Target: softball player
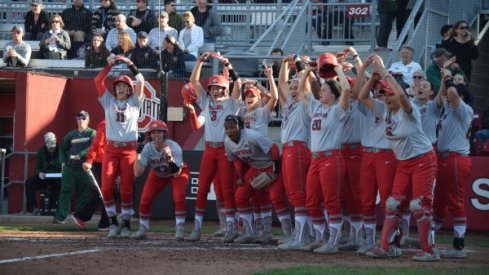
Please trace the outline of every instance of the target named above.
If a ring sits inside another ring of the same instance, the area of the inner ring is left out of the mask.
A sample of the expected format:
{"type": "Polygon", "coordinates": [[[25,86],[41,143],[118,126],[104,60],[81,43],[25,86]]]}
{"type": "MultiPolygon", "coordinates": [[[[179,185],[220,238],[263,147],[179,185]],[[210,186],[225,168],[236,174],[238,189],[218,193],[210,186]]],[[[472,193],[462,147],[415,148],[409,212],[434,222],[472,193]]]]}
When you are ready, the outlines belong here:
{"type": "MultiPolygon", "coordinates": [[[[224,132],[224,120],[228,114],[237,114],[239,110],[241,80],[230,64],[227,59],[221,59],[234,82],[234,88],[230,98],[228,94],[229,82],[223,75],[215,75],[210,78],[208,82],[208,92],[204,90],[199,80],[203,61],[209,57],[207,53],[199,58],[192,72],[191,81],[196,93],[198,102],[202,110],[201,114],[205,119],[205,150],[202,157],[199,177],[197,198],[195,212],[195,227],[187,240],[196,241],[201,240],[201,228],[206,206],[208,192],[213,179],[218,172],[220,176],[220,186],[225,205],[226,225],[226,233],[223,240],[225,242],[231,242],[236,238],[237,234],[235,230],[235,207],[233,183],[234,179],[234,171],[233,166],[227,159],[225,155],[224,144],[225,133],[224,132]]],[[[195,113],[191,113],[191,121],[196,124],[194,128],[201,128],[203,122],[198,120],[195,113]]]]}
{"type": "Polygon", "coordinates": [[[311,149],[312,161],[307,175],[306,198],[306,206],[311,217],[315,234],[315,241],[303,247],[303,250],[329,254],[338,252],[339,238],[342,225],[342,214],[340,200],[340,188],[344,176],[345,166],[341,153],[342,135],[344,126],[349,114],[349,106],[350,86],[339,64],[334,69],[338,76],[340,82],[333,80],[327,80],[321,86],[319,93],[319,100],[315,99],[307,84],[311,73],[315,68],[307,67],[299,85],[299,96],[306,106],[306,110],[312,119],[310,124],[311,138],[311,149]],[[323,212],[320,206],[322,202],[328,211],[329,237],[327,242],[323,242],[326,223],[323,212]]]}
{"type": "Polygon", "coordinates": [[[416,218],[420,242],[422,250],[412,258],[417,261],[435,261],[440,259],[439,255],[435,253],[431,230],[432,226],[432,193],[436,170],[436,157],[431,143],[422,130],[420,111],[410,101],[401,87],[386,70],[380,57],[376,55],[372,55],[367,58],[366,66],[374,62],[376,71],[387,81],[388,85],[383,103],[374,100],[368,96],[368,87],[363,87],[360,93],[359,98],[365,106],[379,113],[384,115],[385,127],[385,134],[399,162],[393,186],[392,193],[386,202],[386,214],[383,225],[380,246],[373,249],[365,254],[370,257],[380,258],[397,257],[401,255],[401,251],[394,243],[398,238],[398,229],[401,212],[400,208],[405,199],[407,194],[412,194],[412,199],[409,204],[412,215],[416,218]]]}
{"type": "Polygon", "coordinates": [[[151,138],[151,142],[146,144],[134,164],[134,173],[137,178],[144,173],[145,168],[149,165],[151,169],[144,185],[140,201],[139,216],[140,227],[138,231],[130,236],[134,239],[144,239],[148,230],[151,216],[151,205],[156,196],[170,183],[172,188],[175,211],[176,230],[175,239],[179,241],[184,240],[184,229],[186,213],[186,209],[185,198],[190,172],[187,166],[183,161],[181,147],[174,141],[168,138],[168,127],[164,122],[157,120],[151,122],[147,133],[151,138]]]}
{"type": "Polygon", "coordinates": [[[289,201],[294,208],[295,220],[295,234],[291,234],[291,238],[286,242],[278,246],[279,249],[288,250],[298,250],[310,242],[309,238],[310,228],[309,229],[310,219],[306,207],[306,178],[311,159],[310,151],[308,147],[310,132],[308,128],[311,119],[306,110],[305,104],[298,96],[299,78],[295,78],[289,81],[289,63],[294,61],[293,56],[287,56],[283,60],[279,75],[279,97],[281,104],[283,117],[281,127],[282,155],[282,167],[281,169],[285,187],[289,201]]]}
{"type": "MultiPolygon", "coordinates": [[[[251,180],[263,172],[272,172],[278,175],[280,167],[280,159],[279,148],[270,139],[256,131],[244,128],[244,122],[240,117],[233,115],[228,115],[225,120],[224,127],[226,132],[225,147],[226,155],[229,161],[233,162],[237,178],[238,187],[235,193],[236,202],[240,218],[243,222],[244,230],[244,234],[236,239],[235,242],[240,243],[252,242],[255,238],[252,225],[252,215],[250,199],[253,194],[259,192],[267,193],[270,186],[274,184],[274,182],[260,190],[255,190],[251,185],[251,180]],[[245,172],[244,165],[249,166],[245,172]]],[[[271,227],[271,212],[269,212],[270,216],[266,217],[270,222],[266,226],[271,227]]]]}
{"type": "MultiPolygon", "coordinates": [[[[469,98],[469,92],[463,84],[454,84],[450,77],[447,77],[445,83],[442,81],[439,93],[446,99],[444,103],[444,111],[441,117],[438,128],[438,141],[437,145],[438,159],[438,167],[437,182],[434,193],[434,210],[435,230],[440,229],[446,217],[447,208],[452,215],[454,226],[454,233],[453,248],[441,251],[441,257],[446,258],[466,258],[466,252],[464,246],[464,240],[466,229],[465,198],[465,188],[468,183],[468,179],[471,168],[471,160],[469,156],[470,146],[468,137],[470,133],[471,122],[473,118],[473,110],[466,102],[469,98]]],[[[438,102],[442,103],[441,98],[438,102]]]]}
{"type": "MultiPolygon", "coordinates": [[[[380,205],[385,212],[385,203],[392,190],[392,186],[398,162],[385,135],[384,123],[382,114],[368,108],[367,109],[363,103],[357,107],[364,116],[364,127],[362,128],[361,143],[363,151],[360,169],[360,191],[361,209],[363,217],[363,227],[365,231],[365,241],[356,252],[358,254],[364,254],[373,248],[375,244],[376,220],[376,215],[375,213],[377,192],[380,196],[380,205]]],[[[356,82],[356,86],[361,89],[365,89],[367,94],[374,87],[374,97],[371,98],[374,102],[382,104],[386,89],[388,89],[388,85],[385,81],[377,79],[378,74],[373,74],[370,80],[364,86],[365,80],[365,70],[367,63],[359,67],[356,82]]]]}
{"type": "Polygon", "coordinates": [[[100,102],[105,111],[107,141],[105,147],[105,152],[102,167],[102,189],[104,204],[111,223],[108,236],[110,238],[116,237],[120,234],[121,237],[129,237],[130,233],[130,218],[134,214],[133,205],[133,191],[134,171],[133,167],[136,156],[136,150],[138,131],[138,122],[139,112],[143,102],[144,96],[144,78],[137,68],[128,58],[116,56],[95,78],[95,83],[98,93],[100,102]],[[113,88],[112,92],[107,89],[104,83],[105,78],[115,63],[126,63],[138,82],[134,85],[130,77],[125,75],[121,75],[114,80],[113,88]],[[116,178],[120,173],[120,191],[123,223],[119,233],[115,203],[113,192],[116,178]]]}

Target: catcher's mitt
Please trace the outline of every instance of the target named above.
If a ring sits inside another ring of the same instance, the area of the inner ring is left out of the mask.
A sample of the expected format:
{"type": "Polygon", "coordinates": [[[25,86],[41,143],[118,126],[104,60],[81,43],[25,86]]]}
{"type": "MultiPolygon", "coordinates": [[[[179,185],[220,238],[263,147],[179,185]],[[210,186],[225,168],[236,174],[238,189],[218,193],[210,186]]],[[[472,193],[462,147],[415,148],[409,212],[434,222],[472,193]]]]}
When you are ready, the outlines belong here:
{"type": "Polygon", "coordinates": [[[274,182],[277,176],[275,173],[269,172],[263,172],[261,173],[253,179],[251,181],[251,185],[255,190],[259,190],[267,186],[273,182],[274,182]]]}

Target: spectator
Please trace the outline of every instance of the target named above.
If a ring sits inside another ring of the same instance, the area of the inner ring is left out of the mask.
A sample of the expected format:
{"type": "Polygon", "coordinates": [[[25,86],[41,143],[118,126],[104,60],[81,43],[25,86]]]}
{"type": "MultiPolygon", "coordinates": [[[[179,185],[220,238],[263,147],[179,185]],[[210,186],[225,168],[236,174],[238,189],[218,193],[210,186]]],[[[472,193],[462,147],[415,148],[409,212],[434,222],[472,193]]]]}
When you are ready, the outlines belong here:
{"type": "Polygon", "coordinates": [[[46,178],[47,173],[61,173],[61,164],[59,160],[59,146],[56,140],[56,136],[51,132],[47,132],[44,136],[45,145],[40,148],[37,152],[36,168],[35,170],[36,174],[33,176],[28,178],[25,183],[26,207],[26,212],[28,213],[39,214],[39,208],[36,203],[35,195],[35,191],[46,187],[46,193],[49,193],[49,209],[53,209],[56,208],[56,202],[58,199],[61,182],[60,178],[46,178]]]}
{"type": "Polygon", "coordinates": [[[61,16],[65,24],[64,28],[68,33],[72,42],[72,46],[68,52],[68,58],[75,58],[78,50],[85,42],[88,38],[88,34],[90,34],[92,13],[90,10],[84,7],[83,0],[73,0],[72,7],[66,9],[62,12],[61,16]]]}
{"type": "Polygon", "coordinates": [[[168,13],[169,17],[169,21],[168,22],[169,26],[173,27],[174,28],[179,32],[184,28],[182,17],[178,14],[176,12],[176,5],[175,0],[165,0],[165,7],[164,11],[168,13]]]}
{"type": "Polygon", "coordinates": [[[453,82],[455,85],[460,84],[462,84],[467,90],[467,99],[465,100],[467,104],[471,107],[473,107],[474,103],[474,98],[473,93],[470,92],[468,88],[468,80],[461,70],[460,72],[455,73],[453,78],[453,82]]]}
{"type": "Polygon", "coordinates": [[[415,93],[416,93],[418,88],[420,87],[420,83],[424,80],[426,80],[426,76],[424,71],[422,70],[418,70],[414,72],[412,76],[412,84],[410,88],[409,89],[408,94],[415,97],[415,93]]]}
{"type": "Polygon", "coordinates": [[[440,87],[441,75],[441,71],[444,67],[446,63],[448,68],[452,73],[452,75],[456,73],[461,71],[460,67],[455,63],[448,64],[447,61],[449,61],[451,54],[446,49],[442,48],[437,48],[434,53],[433,63],[427,67],[426,72],[427,79],[433,86],[434,91],[437,93],[440,87]]]}
{"type": "Polygon", "coordinates": [[[216,43],[216,36],[221,36],[223,32],[222,25],[218,14],[217,13],[217,8],[213,10],[213,6],[208,5],[208,0],[195,0],[196,6],[190,10],[195,19],[195,24],[203,28],[204,36],[204,43],[216,43]]]}
{"type": "Polygon", "coordinates": [[[31,49],[30,45],[23,41],[24,31],[20,25],[16,25],[11,29],[12,41],[6,43],[5,48],[3,52],[3,60],[8,66],[17,67],[25,67],[29,62],[31,55],[31,49]]]}
{"type": "Polygon", "coordinates": [[[414,72],[418,70],[423,70],[420,64],[416,62],[412,61],[414,53],[414,49],[409,46],[405,45],[401,47],[401,48],[399,53],[401,60],[392,64],[388,70],[390,72],[398,74],[402,74],[403,78],[403,81],[409,85],[412,85],[412,76],[414,72]]]}
{"type": "Polygon", "coordinates": [[[446,24],[445,26],[444,24],[440,30],[440,35],[442,38],[439,43],[435,43],[437,44],[435,45],[436,49],[440,48],[444,40],[449,39],[450,33],[452,31],[453,25],[449,24],[446,24]]]}
{"type": "Polygon", "coordinates": [[[136,34],[133,29],[129,27],[126,23],[126,16],[122,14],[118,14],[115,18],[115,28],[109,31],[106,40],[106,47],[110,50],[118,46],[118,36],[120,32],[125,32],[129,35],[132,42],[134,45],[136,42],[136,34]]]}
{"type": "Polygon", "coordinates": [[[95,130],[88,127],[89,121],[89,114],[85,111],[80,111],[76,116],[78,128],[70,132],[65,136],[61,145],[60,156],[60,160],[62,164],[62,182],[60,194],[58,202],[58,207],[52,223],[63,224],[68,214],[73,193],[76,192],[77,200],[76,211],[82,208],[88,197],[91,188],[91,184],[87,174],[83,171],[82,166],[86,159],[87,152],[96,133],[95,130]]]}
{"type": "Polygon", "coordinates": [[[375,51],[392,51],[388,47],[388,40],[390,33],[392,29],[392,24],[395,18],[396,22],[396,28],[397,36],[398,38],[403,29],[406,21],[406,11],[409,0],[398,0],[394,1],[390,0],[378,0],[377,10],[379,14],[380,18],[380,23],[379,30],[377,34],[377,41],[378,47],[375,51]]]}
{"type": "Polygon", "coordinates": [[[106,37],[108,32],[115,27],[115,17],[121,13],[117,8],[116,4],[115,4],[114,0],[100,0],[101,6],[94,11],[92,16],[91,25],[91,30],[92,34],[99,34],[106,37]]]}
{"type": "Polygon", "coordinates": [[[170,35],[165,37],[163,44],[163,50],[161,51],[160,58],[161,66],[162,70],[170,74],[170,77],[175,78],[183,78],[185,75],[185,53],[181,49],[178,44],[178,43],[174,37],[170,35]]]}
{"type": "Polygon", "coordinates": [[[69,35],[63,28],[64,27],[64,23],[60,15],[53,15],[50,19],[51,29],[43,34],[40,42],[40,46],[39,57],[46,59],[66,59],[67,55],[67,51],[71,48],[71,43],[69,35]]]}
{"type": "Polygon", "coordinates": [[[127,18],[127,23],[136,33],[142,31],[149,33],[154,26],[156,18],[154,12],[148,9],[148,0],[136,0],[136,9],[130,10],[129,14],[127,18]]]}
{"type": "Polygon", "coordinates": [[[140,31],[137,35],[137,42],[135,48],[130,51],[129,57],[136,67],[141,68],[155,69],[156,71],[158,68],[158,56],[155,50],[149,46],[149,40],[148,35],[145,31],[140,31]]]}
{"type": "Polygon", "coordinates": [[[48,13],[43,10],[42,0],[31,0],[31,11],[26,12],[25,19],[24,28],[26,32],[25,37],[26,40],[40,40],[44,32],[48,30],[50,26],[49,21],[49,17],[48,13]]]}
{"type": "Polygon", "coordinates": [[[441,46],[453,54],[457,58],[457,62],[461,68],[468,80],[470,81],[471,77],[472,65],[472,60],[477,59],[479,54],[477,46],[474,43],[474,39],[473,35],[468,31],[469,27],[467,21],[462,20],[455,23],[450,33],[449,37],[442,42],[441,46]]]}
{"type": "Polygon", "coordinates": [[[107,64],[107,58],[109,57],[110,53],[105,46],[103,36],[101,35],[97,34],[92,37],[92,43],[85,55],[85,68],[104,68],[107,64]]]}
{"type": "Polygon", "coordinates": [[[185,61],[195,61],[198,56],[198,49],[203,45],[204,39],[203,29],[195,24],[195,19],[193,15],[190,11],[186,11],[183,15],[183,20],[186,27],[180,31],[179,35],[179,39],[178,41],[180,46],[185,53],[185,61]]]}
{"type": "Polygon", "coordinates": [[[127,57],[129,56],[131,50],[135,48],[135,47],[130,38],[127,32],[121,32],[118,37],[118,46],[112,49],[110,55],[107,59],[110,63],[110,60],[115,57],[113,56],[119,55],[127,57]]]}
{"type": "Polygon", "coordinates": [[[480,156],[489,156],[489,107],[487,108],[486,108],[482,115],[481,124],[481,129],[477,131],[474,135],[475,139],[474,143],[474,147],[475,155],[480,156]]]}
{"type": "Polygon", "coordinates": [[[163,11],[161,11],[159,17],[159,27],[152,29],[149,33],[149,43],[152,48],[156,50],[160,49],[162,45],[162,42],[168,34],[174,37],[178,37],[178,31],[174,28],[168,25],[169,20],[169,16],[167,12],[163,11]]]}

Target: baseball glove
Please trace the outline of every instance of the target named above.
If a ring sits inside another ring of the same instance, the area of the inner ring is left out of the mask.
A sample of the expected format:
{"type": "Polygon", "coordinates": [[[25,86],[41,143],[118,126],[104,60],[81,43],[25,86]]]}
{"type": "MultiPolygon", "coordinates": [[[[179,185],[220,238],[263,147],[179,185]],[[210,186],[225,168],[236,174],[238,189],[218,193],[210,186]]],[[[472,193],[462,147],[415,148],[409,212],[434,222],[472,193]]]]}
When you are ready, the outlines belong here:
{"type": "Polygon", "coordinates": [[[269,172],[263,172],[261,173],[253,179],[251,181],[251,185],[255,190],[259,190],[269,185],[273,182],[274,182],[277,176],[275,173],[269,172]]]}

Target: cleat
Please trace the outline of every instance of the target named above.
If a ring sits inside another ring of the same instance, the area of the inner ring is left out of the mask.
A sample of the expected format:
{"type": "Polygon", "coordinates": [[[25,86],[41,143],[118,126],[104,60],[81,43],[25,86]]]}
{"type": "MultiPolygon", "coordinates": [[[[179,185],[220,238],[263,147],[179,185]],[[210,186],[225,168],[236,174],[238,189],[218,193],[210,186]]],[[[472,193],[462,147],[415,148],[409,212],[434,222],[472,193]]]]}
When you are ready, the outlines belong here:
{"type": "Polygon", "coordinates": [[[307,245],[303,246],[300,250],[304,251],[305,252],[312,252],[316,249],[322,246],[324,244],[320,241],[316,241],[312,242],[307,245]]]}
{"type": "Polygon", "coordinates": [[[435,253],[431,254],[427,252],[423,251],[421,251],[411,258],[415,261],[430,262],[434,261],[438,261],[440,260],[440,256],[435,253]]]}
{"type": "Polygon", "coordinates": [[[184,223],[178,223],[176,227],[175,240],[179,241],[183,241],[184,239],[184,223]]]}
{"type": "Polygon", "coordinates": [[[84,229],[85,227],[86,226],[84,221],[80,219],[73,215],[71,215],[71,217],[75,224],[77,224],[80,228],[84,229]]]}
{"type": "Polygon", "coordinates": [[[59,220],[55,218],[53,218],[52,223],[55,224],[65,224],[65,221],[63,220],[59,220]]]}
{"type": "Polygon", "coordinates": [[[222,236],[224,236],[226,232],[226,228],[224,227],[222,228],[221,228],[214,232],[214,236],[224,237],[222,236]]]}
{"type": "Polygon", "coordinates": [[[361,255],[367,255],[365,254],[374,248],[374,245],[370,244],[364,244],[358,248],[355,252],[356,254],[361,255]]]}
{"type": "Polygon", "coordinates": [[[467,258],[467,254],[465,248],[458,250],[454,248],[450,248],[452,249],[445,250],[441,250],[440,253],[440,257],[443,258],[460,259],[467,258]]]}
{"type": "Polygon", "coordinates": [[[339,251],[338,247],[330,243],[327,243],[313,250],[314,253],[325,254],[334,254],[339,252],[339,251]]]}
{"type": "Polygon", "coordinates": [[[120,235],[119,234],[118,226],[114,224],[111,224],[109,227],[109,232],[107,236],[109,238],[116,238],[120,235]]]}
{"type": "Polygon", "coordinates": [[[129,238],[131,234],[130,231],[129,227],[126,226],[122,226],[120,229],[120,237],[123,238],[129,238]]]}
{"type": "Polygon", "coordinates": [[[338,248],[341,250],[350,251],[355,251],[359,249],[361,245],[360,243],[353,241],[349,241],[346,243],[341,245],[340,244],[338,248]]]}
{"type": "Polygon", "coordinates": [[[189,236],[187,240],[190,241],[200,241],[201,239],[201,233],[200,229],[194,229],[189,236]]]}
{"type": "Polygon", "coordinates": [[[371,250],[366,253],[365,255],[370,258],[391,258],[398,257],[402,255],[400,248],[393,246],[392,246],[386,251],[379,247],[375,247],[371,250]]]}
{"type": "Polygon", "coordinates": [[[103,231],[104,232],[109,231],[110,226],[106,226],[104,227],[99,226],[97,229],[99,231],[103,231]]]}
{"type": "MultiPolygon", "coordinates": [[[[145,229],[147,228],[141,225],[137,232],[133,233],[135,234],[130,235],[130,238],[136,240],[141,240],[146,238],[146,234],[148,230],[149,229],[145,229]]],[[[121,235],[122,235],[122,233],[121,231],[121,235]]],[[[122,232],[122,230],[123,228],[121,230],[122,232]]]]}

